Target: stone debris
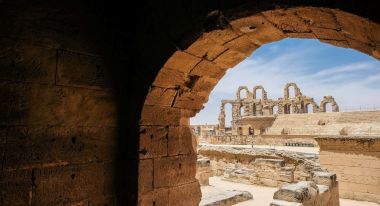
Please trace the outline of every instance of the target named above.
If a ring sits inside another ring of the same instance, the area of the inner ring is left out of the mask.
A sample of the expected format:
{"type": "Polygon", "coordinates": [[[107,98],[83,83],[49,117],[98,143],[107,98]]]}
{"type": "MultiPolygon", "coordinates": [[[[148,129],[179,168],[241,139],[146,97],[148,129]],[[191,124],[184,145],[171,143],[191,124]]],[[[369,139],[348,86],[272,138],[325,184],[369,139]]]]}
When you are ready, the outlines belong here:
{"type": "Polygon", "coordinates": [[[274,197],[274,199],[284,200],[286,201],[293,202],[297,202],[301,203],[309,199],[314,199],[315,197],[319,192],[319,190],[317,186],[314,182],[310,181],[304,181],[294,184],[290,184],[282,186],[279,190],[275,192],[274,197]]]}

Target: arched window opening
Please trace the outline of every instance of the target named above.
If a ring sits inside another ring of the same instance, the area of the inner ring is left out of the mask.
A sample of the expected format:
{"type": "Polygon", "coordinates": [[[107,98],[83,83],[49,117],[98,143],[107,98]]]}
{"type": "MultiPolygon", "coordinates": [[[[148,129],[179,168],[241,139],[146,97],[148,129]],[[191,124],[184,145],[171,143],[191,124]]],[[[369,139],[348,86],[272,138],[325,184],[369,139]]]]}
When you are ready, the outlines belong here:
{"type": "Polygon", "coordinates": [[[307,104],[306,108],[305,106],[306,112],[307,113],[313,113],[313,105],[311,104],[307,104]]]}
{"type": "Polygon", "coordinates": [[[224,109],[225,107],[225,126],[227,127],[231,127],[232,115],[232,105],[230,104],[225,104],[224,109]]]}
{"type": "Polygon", "coordinates": [[[324,111],[327,112],[332,112],[332,104],[330,103],[325,103],[323,107],[324,107],[324,111]]]}
{"type": "Polygon", "coordinates": [[[238,92],[240,92],[240,99],[246,99],[248,97],[247,94],[248,93],[247,90],[243,89],[242,89],[238,92]]]}
{"type": "Polygon", "coordinates": [[[291,114],[291,105],[289,104],[285,104],[284,107],[284,114],[291,114]]]}
{"type": "Polygon", "coordinates": [[[272,107],[272,114],[274,115],[278,114],[278,106],[276,105],[272,107]]]}
{"type": "Polygon", "coordinates": [[[240,117],[245,116],[244,114],[245,114],[244,106],[241,106],[239,110],[239,113],[240,117]]]}
{"type": "Polygon", "coordinates": [[[296,95],[295,90],[295,86],[291,85],[293,86],[289,86],[288,88],[289,98],[295,98],[296,95]]]}
{"type": "Polygon", "coordinates": [[[257,89],[256,92],[256,99],[262,99],[262,89],[257,89]]]}

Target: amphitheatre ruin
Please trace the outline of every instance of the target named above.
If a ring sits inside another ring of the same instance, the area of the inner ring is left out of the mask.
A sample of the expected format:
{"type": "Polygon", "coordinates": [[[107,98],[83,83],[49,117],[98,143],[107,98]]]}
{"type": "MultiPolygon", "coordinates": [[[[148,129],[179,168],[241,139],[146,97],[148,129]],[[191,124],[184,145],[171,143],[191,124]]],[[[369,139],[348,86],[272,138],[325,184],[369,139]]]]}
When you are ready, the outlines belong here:
{"type": "MultiPolygon", "coordinates": [[[[271,206],[300,205],[320,205],[333,206],[340,205],[339,198],[380,203],[379,151],[380,147],[380,111],[363,111],[339,112],[338,102],[331,96],[324,96],[320,104],[316,103],[312,97],[304,96],[296,83],[287,83],[284,88],[284,95],[276,100],[268,99],[266,90],[260,85],[253,87],[252,92],[245,86],[240,86],[236,93],[236,99],[230,100],[221,100],[220,112],[217,125],[193,125],[192,129],[198,143],[198,151],[197,178],[202,186],[202,196],[201,205],[231,205],[246,201],[248,206],[250,200],[254,198],[258,190],[251,193],[246,191],[226,189],[223,185],[226,181],[248,185],[263,186],[275,188],[272,192],[271,206]],[[231,104],[231,126],[226,128],[225,119],[225,104],[231,104]],[[289,87],[294,88],[294,96],[289,95],[289,87]],[[256,96],[257,89],[262,90],[261,97],[256,96]],[[331,107],[330,112],[326,112],[327,105],[331,107]],[[211,184],[209,178],[217,178],[211,184]],[[245,97],[240,96],[242,91],[246,93],[245,97]],[[277,106],[277,110],[272,109],[277,106]]],[[[242,185],[235,185],[237,190],[242,185]]]]}
{"type": "MultiPolygon", "coordinates": [[[[380,149],[377,112],[318,112],[324,107],[317,104],[316,113],[278,114],[268,132],[256,128],[237,130],[232,136],[240,135],[241,139],[210,138],[211,143],[245,145],[254,136],[259,135],[261,139],[255,143],[259,146],[271,138],[284,137],[284,142],[295,144],[294,139],[309,141],[320,150],[319,156],[298,154],[268,150],[253,151],[235,146],[227,149],[208,145],[196,147],[189,121],[204,107],[212,90],[228,70],[244,60],[261,46],[288,38],[314,39],[337,47],[352,49],[380,60],[380,20],[378,2],[371,0],[344,0],[272,1],[230,0],[102,1],[67,0],[63,1],[33,0],[0,0],[0,7],[0,183],[0,206],[135,206],[194,206],[214,201],[203,199],[200,183],[207,184],[207,177],[220,175],[234,181],[272,186],[252,194],[241,191],[232,191],[221,196],[262,199],[266,189],[273,192],[267,205],[334,205],[338,197],[379,202],[379,159],[380,149]],[[318,132],[311,135],[302,129],[318,132]],[[205,158],[197,160],[198,153],[205,158]]],[[[297,106],[283,109],[289,112],[301,109],[297,106]]],[[[262,108],[263,116],[268,109],[262,108]]]]}

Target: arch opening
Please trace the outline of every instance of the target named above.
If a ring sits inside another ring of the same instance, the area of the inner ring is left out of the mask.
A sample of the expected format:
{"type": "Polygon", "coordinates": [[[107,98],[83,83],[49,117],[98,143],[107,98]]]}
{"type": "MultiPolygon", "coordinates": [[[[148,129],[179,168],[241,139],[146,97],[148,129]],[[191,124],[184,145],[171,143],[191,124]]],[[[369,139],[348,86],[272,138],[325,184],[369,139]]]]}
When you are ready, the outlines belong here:
{"type": "Polygon", "coordinates": [[[314,112],[313,105],[311,104],[307,104],[305,108],[306,109],[306,113],[313,113],[314,112]]]}
{"type": "MultiPolygon", "coordinates": [[[[188,72],[192,75],[198,75],[201,77],[191,86],[190,90],[184,89],[182,94],[176,97],[173,106],[175,108],[179,108],[181,113],[185,110],[192,110],[192,112],[181,115],[185,119],[193,116],[201,109],[203,104],[207,99],[210,92],[222,76],[216,76],[209,73],[210,70],[215,71],[223,70],[222,74],[229,68],[231,68],[241,61],[256,49],[258,45],[280,40],[289,37],[317,38],[321,41],[340,47],[350,47],[360,50],[360,47],[347,43],[352,40],[347,39],[343,40],[322,38],[323,35],[327,35],[316,29],[311,29],[315,27],[310,23],[320,22],[319,18],[311,17],[312,21],[304,21],[306,28],[310,28],[312,35],[302,32],[295,31],[291,32],[284,28],[277,25],[284,25],[276,21],[277,16],[284,16],[296,13],[300,15],[305,15],[304,19],[310,19],[310,17],[306,17],[308,12],[301,12],[302,9],[290,9],[288,10],[282,10],[274,12],[262,13],[266,18],[259,16],[244,17],[240,19],[235,19],[230,22],[231,28],[219,31],[212,31],[204,34],[184,51],[178,51],[172,56],[183,58],[194,59],[196,65],[188,72]],[[207,55],[213,55],[205,49],[208,41],[214,42],[211,38],[219,35],[229,38],[231,38],[218,45],[226,48],[223,52],[213,58],[207,55]],[[261,29],[271,31],[271,36],[263,39],[262,33],[255,33],[261,29]],[[255,31],[252,31],[248,25],[256,24],[255,31]],[[203,87],[208,84],[214,85],[210,87],[203,87]],[[290,33],[298,33],[296,37],[290,33]],[[260,25],[258,22],[265,22],[260,25]],[[185,104],[185,102],[190,103],[192,104],[185,104]],[[274,22],[267,22],[269,20],[274,22]],[[275,15],[276,17],[270,16],[275,15]]],[[[298,113],[300,111],[309,110],[308,106],[299,108],[291,103],[287,103],[281,108],[285,114],[298,113]]],[[[296,86],[291,85],[287,88],[288,94],[287,98],[293,99],[301,94],[296,86]]],[[[342,11],[318,9],[318,17],[325,15],[330,17],[332,12],[335,14],[342,11]]],[[[242,107],[233,106],[232,116],[238,115],[242,116],[243,112],[242,107]]],[[[252,106],[252,115],[260,116],[265,108],[260,108],[252,106]]],[[[232,129],[241,134],[246,129],[238,125],[232,125],[232,129]]],[[[168,61],[163,69],[168,68],[173,69],[174,66],[170,65],[170,61],[168,61]]],[[[371,52],[365,52],[370,55],[373,55],[376,48],[372,48],[371,52]]],[[[286,134],[292,133],[292,130],[284,128],[286,134]]],[[[239,98],[242,99],[241,89],[238,93],[239,98]]],[[[306,11],[314,11],[313,8],[307,8],[306,11]]],[[[259,129],[260,133],[265,133],[260,127],[259,129]]],[[[332,29],[339,33],[340,29],[332,29]]],[[[376,54],[375,58],[380,58],[376,54]]],[[[183,86],[179,84],[179,89],[183,86]]],[[[252,129],[248,127],[248,132],[252,129]]],[[[157,77],[155,82],[159,81],[157,77]]],[[[255,91],[256,98],[258,99],[255,91]]]]}

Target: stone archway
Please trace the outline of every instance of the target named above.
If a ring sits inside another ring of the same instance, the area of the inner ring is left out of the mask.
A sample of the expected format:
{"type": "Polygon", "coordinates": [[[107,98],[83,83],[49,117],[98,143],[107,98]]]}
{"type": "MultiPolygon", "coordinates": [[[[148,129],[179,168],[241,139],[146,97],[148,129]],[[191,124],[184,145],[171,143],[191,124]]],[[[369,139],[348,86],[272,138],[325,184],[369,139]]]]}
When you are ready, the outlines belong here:
{"type": "MultiPolygon", "coordinates": [[[[337,46],[351,48],[361,51],[378,59],[380,58],[379,49],[380,38],[374,34],[380,31],[379,25],[360,17],[339,10],[323,8],[305,7],[301,8],[279,9],[265,11],[243,17],[229,16],[225,17],[219,12],[209,14],[215,17],[224,24],[223,28],[217,28],[204,33],[187,48],[175,52],[163,66],[152,85],[145,102],[141,117],[141,125],[162,126],[174,127],[180,130],[188,130],[189,119],[202,109],[203,105],[207,100],[210,92],[222,76],[228,68],[231,68],[243,60],[261,45],[286,38],[313,38],[337,46]]],[[[196,156],[193,150],[178,151],[165,158],[159,156],[158,160],[169,158],[176,162],[181,162],[184,158],[190,163],[179,169],[173,163],[173,176],[164,174],[164,178],[173,178],[177,180],[168,185],[169,188],[181,188],[187,191],[191,191],[192,197],[199,199],[200,193],[198,184],[194,178],[195,172],[193,168],[196,156]]],[[[174,133],[175,135],[171,137],[173,142],[168,142],[169,147],[174,144],[183,148],[192,146],[183,139],[191,139],[191,136],[185,136],[174,133]]],[[[160,188],[154,188],[154,192],[160,188]]],[[[154,169],[159,171],[160,167],[154,169]]]]}
{"type": "Polygon", "coordinates": [[[3,0],[0,4],[0,22],[2,30],[0,35],[1,93],[1,134],[0,157],[2,161],[1,192],[0,205],[199,205],[199,186],[195,179],[195,156],[191,139],[191,131],[188,127],[189,117],[194,116],[207,100],[209,93],[228,68],[241,61],[260,45],[288,37],[315,38],[338,46],[354,48],[379,59],[378,26],[367,19],[380,23],[376,1],[347,0],[344,4],[338,1],[268,1],[253,2],[248,0],[230,1],[183,1],[171,0],[164,2],[149,0],[126,6],[117,2],[55,1],[3,0]],[[293,7],[308,6],[327,7],[323,9],[293,7]],[[326,9],[337,8],[342,11],[326,9]]]}
{"type": "Polygon", "coordinates": [[[261,90],[261,95],[260,99],[265,100],[267,99],[267,93],[263,86],[262,85],[258,85],[254,87],[253,90],[253,99],[256,99],[257,97],[257,90],[261,90]]]}
{"type": "Polygon", "coordinates": [[[287,83],[284,88],[284,99],[295,98],[300,95],[302,95],[299,88],[298,88],[297,84],[293,83],[287,83]],[[289,91],[290,87],[293,87],[294,92],[294,96],[292,97],[291,98],[290,93],[289,91]]]}
{"type": "Polygon", "coordinates": [[[241,92],[243,89],[246,93],[245,98],[250,98],[251,95],[247,87],[245,86],[239,86],[239,87],[236,93],[236,99],[240,100],[241,98],[241,92]]]}
{"type": "Polygon", "coordinates": [[[324,96],[321,102],[320,108],[322,112],[326,112],[327,110],[326,106],[328,105],[326,104],[330,104],[331,106],[331,112],[339,112],[339,107],[335,100],[332,96],[324,96]]]}

